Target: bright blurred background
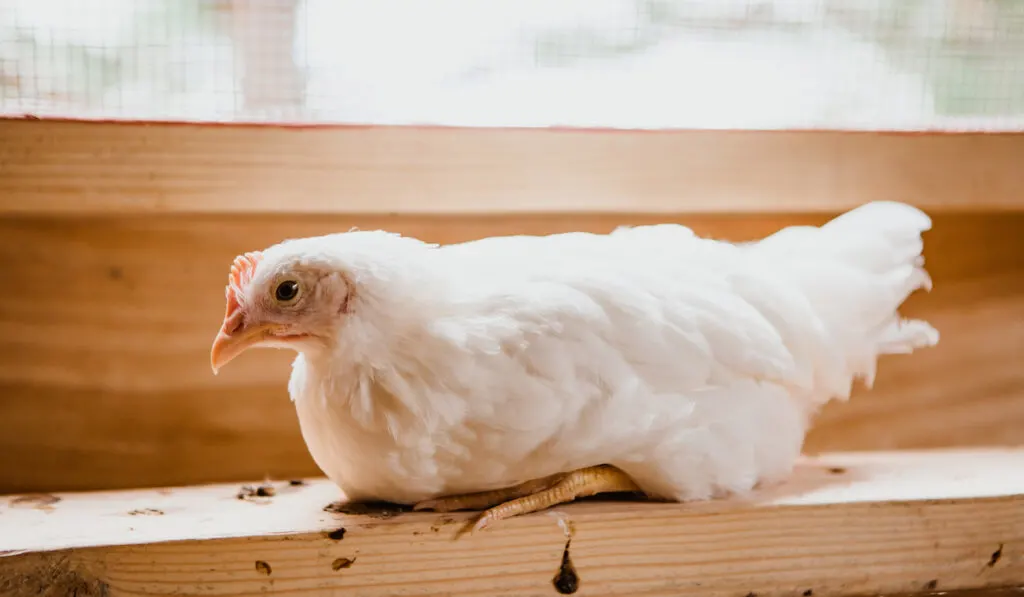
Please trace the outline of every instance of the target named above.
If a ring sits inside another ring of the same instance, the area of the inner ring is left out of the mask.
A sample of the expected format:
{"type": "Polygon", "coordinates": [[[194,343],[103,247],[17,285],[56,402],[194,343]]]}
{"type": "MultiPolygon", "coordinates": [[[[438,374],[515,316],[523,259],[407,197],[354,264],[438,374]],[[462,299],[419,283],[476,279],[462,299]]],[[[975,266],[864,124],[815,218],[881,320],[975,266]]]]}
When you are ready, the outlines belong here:
{"type": "Polygon", "coordinates": [[[587,126],[637,128],[672,128],[1024,129],[1024,0],[35,0],[0,0],[0,112],[7,115],[210,121],[408,123],[510,126],[587,126]]]}

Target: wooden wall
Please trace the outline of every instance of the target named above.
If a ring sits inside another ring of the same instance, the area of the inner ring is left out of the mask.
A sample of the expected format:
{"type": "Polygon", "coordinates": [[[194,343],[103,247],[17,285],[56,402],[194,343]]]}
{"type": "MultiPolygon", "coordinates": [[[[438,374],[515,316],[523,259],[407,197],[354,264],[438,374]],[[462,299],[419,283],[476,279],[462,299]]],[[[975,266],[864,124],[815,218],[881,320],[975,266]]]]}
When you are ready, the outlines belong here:
{"type": "Polygon", "coordinates": [[[293,127],[0,120],[0,214],[104,214],[205,213],[492,214],[565,213],[588,212],[631,214],[802,212],[827,213],[882,199],[902,200],[927,210],[1020,211],[1024,206],[1024,133],[976,134],[882,134],[873,132],[672,130],[662,131],[416,127],[293,127]]]}
{"type": "MultiPolygon", "coordinates": [[[[232,257],[240,252],[264,247],[285,238],[347,229],[384,227],[437,242],[454,242],[494,234],[555,232],[574,229],[606,232],[620,223],[685,222],[701,233],[734,240],[757,238],[788,224],[824,222],[828,215],[578,215],[400,216],[169,214],[7,217],[0,218],[0,272],[6,291],[0,294],[0,492],[128,487],[288,477],[318,473],[303,445],[285,387],[291,354],[267,351],[248,352],[215,378],[209,368],[208,350],[223,313],[223,284],[232,257]]],[[[912,355],[885,358],[873,392],[859,392],[849,404],[831,404],[808,441],[808,451],[1024,443],[1024,213],[938,212],[933,231],[926,235],[926,256],[937,287],[931,294],[914,296],[905,312],[931,320],[943,334],[939,347],[912,355]]]]}

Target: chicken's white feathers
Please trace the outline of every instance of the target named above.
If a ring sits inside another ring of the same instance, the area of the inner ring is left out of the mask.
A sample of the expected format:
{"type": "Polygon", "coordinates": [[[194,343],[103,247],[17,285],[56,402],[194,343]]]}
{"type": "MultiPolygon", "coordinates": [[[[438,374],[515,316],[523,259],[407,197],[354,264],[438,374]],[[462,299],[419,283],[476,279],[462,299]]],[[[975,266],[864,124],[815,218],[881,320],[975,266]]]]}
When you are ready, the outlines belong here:
{"type": "Polygon", "coordinates": [[[382,232],[354,232],[286,242],[264,251],[260,268],[296,259],[313,259],[339,269],[355,283],[353,302],[330,352],[301,354],[295,361],[290,387],[305,438],[316,463],[353,498],[413,502],[448,494],[487,490],[573,469],[607,463],[621,467],[651,495],[683,500],[741,491],[788,474],[799,453],[810,419],[825,401],[847,398],[856,377],[872,383],[877,356],[935,344],[939,334],[924,321],[902,321],[896,310],[913,290],[931,285],[923,266],[921,233],[931,227],[928,216],[905,204],[878,202],[855,209],[820,227],[789,227],[759,242],[736,244],[701,238],[685,227],[671,224],[620,228],[607,235],[581,233],[493,238],[441,247],[382,232]]]}

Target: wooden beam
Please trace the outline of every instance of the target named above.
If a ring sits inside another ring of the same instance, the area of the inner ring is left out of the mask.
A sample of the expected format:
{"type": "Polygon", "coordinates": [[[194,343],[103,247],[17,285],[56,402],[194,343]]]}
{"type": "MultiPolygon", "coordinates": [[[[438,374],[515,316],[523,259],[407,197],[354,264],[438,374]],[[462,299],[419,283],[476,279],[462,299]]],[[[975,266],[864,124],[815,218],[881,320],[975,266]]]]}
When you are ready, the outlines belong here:
{"type": "Polygon", "coordinates": [[[381,214],[394,212],[434,214],[557,212],[662,213],[792,211],[837,212],[874,199],[900,199],[930,210],[1019,210],[1024,208],[1024,134],[891,134],[818,131],[631,131],[552,129],[495,129],[403,127],[307,127],[0,120],[0,214],[68,214],[180,212],[381,214]]]}
{"type": "MultiPolygon", "coordinates": [[[[827,215],[662,216],[566,214],[539,216],[172,216],[66,218],[0,218],[0,263],[11,290],[0,295],[0,492],[122,488],[231,481],[268,475],[284,477],[316,474],[285,391],[292,355],[282,351],[252,351],[215,376],[210,372],[208,350],[223,315],[223,283],[233,255],[292,237],[351,228],[386,228],[444,243],[497,234],[582,230],[607,231],[622,223],[684,222],[701,234],[736,240],[755,239],[786,225],[821,223],[827,215]]],[[[1024,443],[1024,237],[1024,214],[961,215],[939,214],[926,238],[925,255],[936,284],[932,293],[914,296],[906,315],[930,319],[943,334],[939,346],[913,355],[882,358],[874,390],[857,392],[849,403],[829,405],[805,444],[810,451],[913,448],[1024,443]]]]}
{"type": "Polygon", "coordinates": [[[315,479],[300,487],[276,482],[274,497],[237,499],[235,485],[108,493],[10,497],[1,505],[0,586],[13,591],[45,574],[113,595],[232,595],[268,592],[283,596],[346,590],[359,595],[557,595],[554,579],[560,576],[562,589],[578,588],[580,595],[773,596],[872,594],[1024,585],[1024,474],[1024,450],[1001,450],[836,454],[803,460],[790,482],[763,490],[749,498],[686,505],[591,501],[507,521],[475,535],[455,537],[471,514],[398,513],[342,514],[323,510],[340,495],[330,482],[315,479]]]}

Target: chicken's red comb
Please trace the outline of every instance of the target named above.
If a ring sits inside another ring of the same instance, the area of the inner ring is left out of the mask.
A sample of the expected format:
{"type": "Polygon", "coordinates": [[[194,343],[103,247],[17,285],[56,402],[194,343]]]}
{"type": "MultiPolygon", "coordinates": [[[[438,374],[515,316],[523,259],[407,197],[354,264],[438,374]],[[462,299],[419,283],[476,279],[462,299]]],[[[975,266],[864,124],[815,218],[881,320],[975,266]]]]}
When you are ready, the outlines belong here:
{"type": "Polygon", "coordinates": [[[234,314],[240,307],[239,296],[242,292],[244,287],[251,281],[256,267],[263,257],[262,252],[254,251],[236,257],[231,267],[226,290],[226,307],[225,320],[234,314]]]}

